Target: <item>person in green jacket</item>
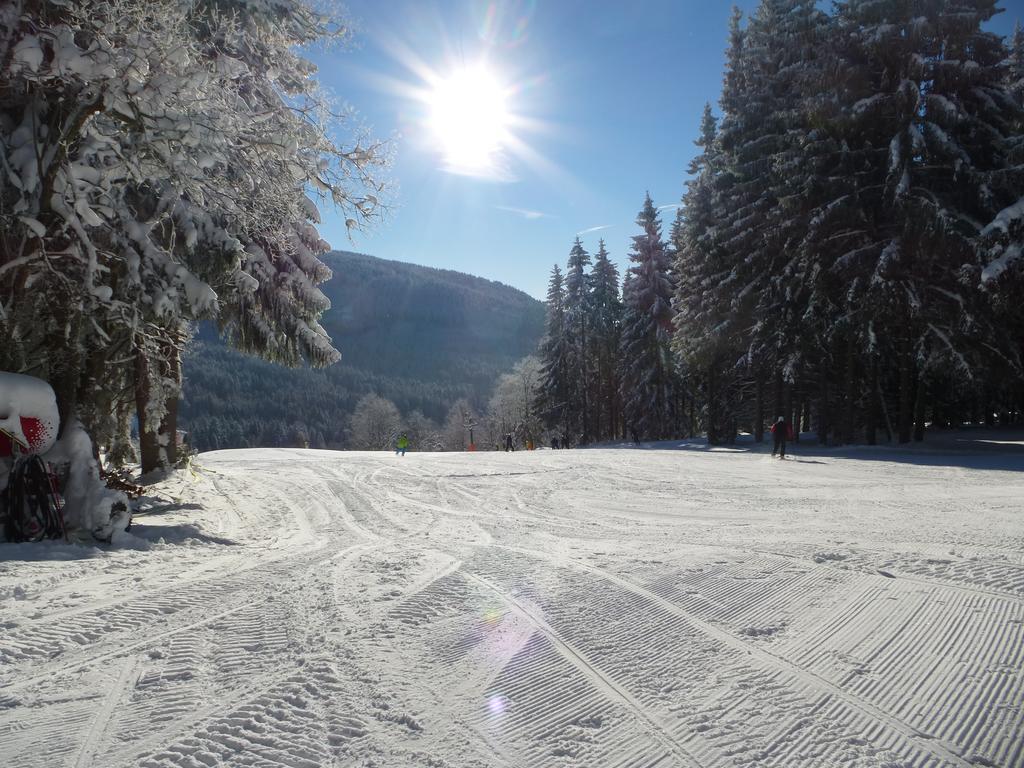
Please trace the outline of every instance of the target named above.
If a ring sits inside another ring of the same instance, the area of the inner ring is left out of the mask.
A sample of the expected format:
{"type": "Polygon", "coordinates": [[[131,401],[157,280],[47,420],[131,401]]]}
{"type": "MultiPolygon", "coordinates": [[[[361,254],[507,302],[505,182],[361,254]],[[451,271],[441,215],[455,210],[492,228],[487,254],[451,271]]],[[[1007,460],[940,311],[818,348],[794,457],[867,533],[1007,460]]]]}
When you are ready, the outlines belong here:
{"type": "Polygon", "coordinates": [[[400,455],[404,456],[407,449],[409,445],[409,441],[407,437],[403,432],[398,438],[396,444],[396,455],[400,455]]]}

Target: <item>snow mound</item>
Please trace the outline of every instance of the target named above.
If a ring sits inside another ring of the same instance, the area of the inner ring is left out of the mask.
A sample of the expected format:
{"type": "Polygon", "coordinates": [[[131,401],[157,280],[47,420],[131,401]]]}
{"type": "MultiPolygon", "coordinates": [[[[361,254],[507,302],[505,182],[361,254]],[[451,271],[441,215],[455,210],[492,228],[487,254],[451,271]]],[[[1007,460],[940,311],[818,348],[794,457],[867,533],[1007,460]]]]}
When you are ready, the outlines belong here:
{"type": "Polygon", "coordinates": [[[91,441],[83,426],[73,419],[66,427],[61,438],[44,457],[59,474],[66,477],[64,488],[64,510],[65,522],[69,529],[79,529],[92,532],[97,538],[110,540],[114,532],[124,531],[130,521],[129,502],[124,493],[107,488],[100,478],[98,463],[93,454],[91,441]]]}

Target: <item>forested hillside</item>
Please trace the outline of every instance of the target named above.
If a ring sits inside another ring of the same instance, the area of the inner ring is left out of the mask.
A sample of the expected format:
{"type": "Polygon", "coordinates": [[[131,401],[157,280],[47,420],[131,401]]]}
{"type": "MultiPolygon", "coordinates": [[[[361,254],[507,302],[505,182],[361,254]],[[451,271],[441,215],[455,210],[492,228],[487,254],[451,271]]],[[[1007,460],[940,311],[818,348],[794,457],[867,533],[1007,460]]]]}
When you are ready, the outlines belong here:
{"type": "Polygon", "coordinates": [[[307,440],[312,447],[345,446],[348,417],[361,397],[371,391],[394,402],[404,415],[416,411],[439,423],[460,397],[483,407],[501,373],[536,349],[543,327],[543,305],[520,291],[492,281],[451,271],[434,269],[347,252],[333,252],[323,257],[335,276],[321,287],[333,304],[321,322],[342,355],[342,361],[326,369],[289,369],[248,357],[225,347],[212,327],[202,328],[187,350],[181,420],[195,447],[204,450],[231,447],[292,445],[307,440]]]}

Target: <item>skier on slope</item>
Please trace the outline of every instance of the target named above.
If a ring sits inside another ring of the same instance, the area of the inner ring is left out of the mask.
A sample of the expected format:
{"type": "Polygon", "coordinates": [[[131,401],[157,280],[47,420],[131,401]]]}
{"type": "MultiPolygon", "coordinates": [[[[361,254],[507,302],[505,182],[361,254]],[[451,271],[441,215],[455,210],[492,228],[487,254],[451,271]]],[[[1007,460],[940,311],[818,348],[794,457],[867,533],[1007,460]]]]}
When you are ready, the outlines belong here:
{"type": "Polygon", "coordinates": [[[511,432],[505,434],[505,452],[515,451],[514,447],[513,436],[511,432]]]}
{"type": "Polygon", "coordinates": [[[773,444],[772,457],[779,453],[780,458],[785,459],[786,445],[787,440],[792,438],[792,433],[790,428],[783,416],[779,416],[771,428],[771,432],[774,440],[773,444]]]}
{"type": "Polygon", "coordinates": [[[396,455],[400,455],[404,456],[407,449],[409,445],[409,440],[406,434],[402,433],[398,438],[396,442],[396,455]]]}

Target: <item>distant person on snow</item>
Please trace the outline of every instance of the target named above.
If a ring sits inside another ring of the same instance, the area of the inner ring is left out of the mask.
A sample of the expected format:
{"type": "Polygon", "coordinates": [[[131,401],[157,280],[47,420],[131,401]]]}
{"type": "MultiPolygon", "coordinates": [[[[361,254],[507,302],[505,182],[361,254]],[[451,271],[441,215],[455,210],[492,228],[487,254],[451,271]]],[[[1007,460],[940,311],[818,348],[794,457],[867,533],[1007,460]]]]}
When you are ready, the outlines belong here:
{"type": "Polygon", "coordinates": [[[400,455],[404,456],[407,449],[409,445],[409,440],[407,435],[403,434],[398,437],[396,444],[396,455],[400,455]]]}
{"type": "Polygon", "coordinates": [[[559,441],[557,437],[552,437],[551,440],[551,448],[554,449],[559,449],[559,441]]]}
{"type": "Polygon", "coordinates": [[[779,453],[780,458],[785,459],[786,445],[788,439],[792,439],[792,431],[783,416],[779,416],[771,428],[771,432],[773,436],[773,444],[772,457],[779,453]]]}
{"type": "Polygon", "coordinates": [[[513,437],[511,433],[506,433],[505,438],[505,451],[507,452],[514,451],[513,437]]]}

